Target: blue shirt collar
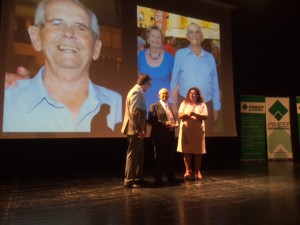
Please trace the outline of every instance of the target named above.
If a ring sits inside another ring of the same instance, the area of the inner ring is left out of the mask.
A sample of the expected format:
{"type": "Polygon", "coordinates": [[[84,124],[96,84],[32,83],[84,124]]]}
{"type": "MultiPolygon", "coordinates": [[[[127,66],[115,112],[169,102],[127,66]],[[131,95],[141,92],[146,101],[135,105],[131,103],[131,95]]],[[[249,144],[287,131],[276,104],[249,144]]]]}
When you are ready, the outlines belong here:
{"type": "MultiPolygon", "coordinates": [[[[29,91],[28,89],[26,100],[28,100],[27,105],[28,105],[27,112],[29,112],[39,105],[44,99],[46,101],[53,106],[59,108],[61,108],[66,107],[61,103],[52,98],[49,94],[44,84],[43,79],[43,75],[45,71],[45,67],[42,67],[39,71],[34,78],[32,78],[29,86],[28,87],[29,91]]],[[[92,83],[90,79],[89,82],[89,94],[87,100],[90,103],[87,105],[93,108],[97,107],[100,102],[99,101],[96,94],[92,83]]]]}

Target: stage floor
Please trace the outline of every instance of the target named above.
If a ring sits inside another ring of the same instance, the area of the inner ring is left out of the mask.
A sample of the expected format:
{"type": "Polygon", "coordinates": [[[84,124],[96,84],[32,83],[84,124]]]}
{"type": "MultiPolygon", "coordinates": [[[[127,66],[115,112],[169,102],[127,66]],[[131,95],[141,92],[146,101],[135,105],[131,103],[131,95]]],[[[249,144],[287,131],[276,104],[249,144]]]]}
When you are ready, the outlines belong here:
{"type": "MultiPolygon", "coordinates": [[[[176,186],[165,186],[157,188],[127,189],[123,187],[123,177],[118,175],[98,176],[94,174],[78,175],[74,174],[60,176],[8,179],[1,181],[0,196],[0,225],[7,225],[134,225],[192,225],[196,224],[207,225],[300,225],[300,166],[291,161],[270,161],[268,162],[242,162],[239,168],[229,169],[203,170],[203,180],[186,182],[176,186]]],[[[152,180],[151,176],[146,174],[146,179],[152,180]]],[[[183,173],[178,171],[177,175],[182,177],[183,173]]]]}

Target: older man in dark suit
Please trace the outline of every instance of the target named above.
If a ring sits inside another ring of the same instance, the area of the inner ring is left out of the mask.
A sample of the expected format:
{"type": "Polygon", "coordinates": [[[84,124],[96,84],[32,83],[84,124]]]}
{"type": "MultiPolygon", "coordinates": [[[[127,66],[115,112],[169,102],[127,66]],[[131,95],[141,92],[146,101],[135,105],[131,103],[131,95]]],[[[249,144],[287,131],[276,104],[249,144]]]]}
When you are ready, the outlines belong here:
{"type": "Polygon", "coordinates": [[[144,150],[144,141],[146,125],[146,118],[147,114],[145,101],[144,97],[144,93],[151,87],[151,77],[146,74],[140,74],[138,77],[137,83],[129,92],[126,99],[125,107],[125,111],[122,129],[121,130],[122,133],[127,135],[128,142],[128,146],[126,160],[125,173],[124,186],[128,188],[138,188],[145,185],[151,184],[143,179],[144,150]]]}
{"type": "Polygon", "coordinates": [[[162,88],[158,94],[160,101],[156,103],[151,105],[148,116],[148,120],[152,127],[150,137],[154,146],[154,154],[155,152],[154,161],[154,186],[162,186],[164,183],[162,179],[165,172],[168,180],[168,184],[176,184],[180,183],[180,180],[176,179],[174,175],[174,160],[176,152],[175,144],[176,144],[175,134],[175,130],[179,123],[175,120],[175,116],[171,108],[168,104],[169,92],[166,88],[162,88]]]}

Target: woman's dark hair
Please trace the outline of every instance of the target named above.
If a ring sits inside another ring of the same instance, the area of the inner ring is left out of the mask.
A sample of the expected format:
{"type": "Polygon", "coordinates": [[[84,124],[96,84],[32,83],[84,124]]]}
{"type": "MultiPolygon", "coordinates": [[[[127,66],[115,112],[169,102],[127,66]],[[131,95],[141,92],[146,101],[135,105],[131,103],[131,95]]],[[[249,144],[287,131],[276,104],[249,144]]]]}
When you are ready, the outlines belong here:
{"type": "Polygon", "coordinates": [[[191,87],[188,91],[186,97],[184,101],[186,102],[190,102],[189,95],[192,90],[196,91],[197,96],[197,100],[195,100],[199,103],[205,102],[201,91],[198,87],[191,87]]]}

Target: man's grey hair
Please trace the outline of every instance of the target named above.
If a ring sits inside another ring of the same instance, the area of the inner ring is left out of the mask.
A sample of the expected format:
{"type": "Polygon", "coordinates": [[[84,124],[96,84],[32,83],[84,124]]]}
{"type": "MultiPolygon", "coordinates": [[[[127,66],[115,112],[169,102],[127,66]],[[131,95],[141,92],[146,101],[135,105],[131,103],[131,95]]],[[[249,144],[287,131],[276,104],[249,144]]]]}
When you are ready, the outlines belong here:
{"type": "Polygon", "coordinates": [[[158,93],[158,97],[159,96],[161,95],[163,91],[165,91],[166,90],[169,94],[169,90],[166,88],[161,88],[158,93]]]}
{"type": "MultiPolygon", "coordinates": [[[[81,7],[86,11],[87,15],[89,15],[91,23],[90,25],[92,29],[92,31],[96,36],[98,39],[100,35],[98,21],[96,16],[95,13],[90,10],[83,5],[80,1],[81,0],[69,0],[75,3],[81,7]]],[[[39,26],[45,22],[45,7],[47,3],[51,1],[52,0],[44,0],[40,1],[37,7],[35,17],[34,24],[37,26],[39,26]]]]}
{"type": "Polygon", "coordinates": [[[191,25],[192,26],[196,26],[200,32],[201,37],[201,41],[205,40],[204,39],[204,34],[203,34],[201,26],[194,22],[191,22],[188,26],[186,36],[187,34],[187,37],[190,30],[191,25]]]}

